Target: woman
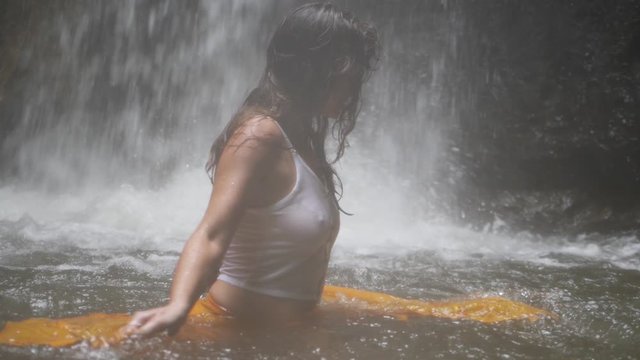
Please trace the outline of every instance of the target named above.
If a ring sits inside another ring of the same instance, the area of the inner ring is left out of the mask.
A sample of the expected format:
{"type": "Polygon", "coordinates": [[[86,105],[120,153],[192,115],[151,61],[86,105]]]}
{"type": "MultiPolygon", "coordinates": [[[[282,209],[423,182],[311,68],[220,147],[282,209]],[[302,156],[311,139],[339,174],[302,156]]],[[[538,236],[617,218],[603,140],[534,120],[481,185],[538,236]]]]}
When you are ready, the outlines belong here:
{"type": "Polygon", "coordinates": [[[209,298],[233,317],[271,321],[294,319],[314,308],[322,292],[330,251],[339,229],[339,178],[331,165],[341,157],[347,144],[346,137],[353,130],[358,113],[362,85],[372,70],[378,54],[377,34],[373,28],[328,3],[311,3],[295,9],[276,30],[268,46],[266,68],[258,85],[249,95],[212,147],[207,169],[211,174],[213,187],[208,207],[200,223],[186,243],[175,270],[169,302],[166,306],[136,313],[129,324],[130,332],[147,336],[164,330],[175,333],[186,319],[190,309],[204,290],[208,289],[209,298]],[[327,160],[325,140],[330,130],[338,141],[337,154],[332,161],[327,160]]]}

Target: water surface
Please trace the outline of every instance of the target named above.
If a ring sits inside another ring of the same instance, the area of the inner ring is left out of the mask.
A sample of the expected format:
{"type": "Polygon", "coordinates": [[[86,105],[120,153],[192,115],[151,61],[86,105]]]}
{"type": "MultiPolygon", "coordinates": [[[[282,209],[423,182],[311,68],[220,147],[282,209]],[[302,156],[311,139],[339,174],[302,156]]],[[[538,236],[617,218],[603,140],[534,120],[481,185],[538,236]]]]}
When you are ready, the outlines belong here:
{"type": "MultiPolygon", "coordinates": [[[[404,321],[381,317],[346,318],[336,314],[290,329],[219,329],[224,335],[208,341],[180,343],[164,337],[126,342],[113,348],[93,349],[84,343],[66,349],[0,347],[1,358],[218,358],[348,359],[353,358],[482,358],[528,359],[547,358],[592,358],[629,359],[637,357],[635,345],[640,339],[640,243],[637,232],[611,235],[588,234],[572,237],[543,237],[527,233],[513,233],[496,225],[492,231],[476,231],[434,219],[423,221],[405,216],[392,217],[375,211],[375,200],[354,217],[343,217],[343,227],[334,250],[327,280],[331,284],[385,292],[402,297],[432,300],[488,295],[499,295],[558,313],[560,319],[546,319],[533,323],[518,321],[488,325],[471,321],[421,318],[404,321]]],[[[64,317],[96,312],[131,312],[165,302],[173,270],[183,243],[206,205],[207,179],[201,172],[186,173],[160,191],[142,190],[127,186],[101,193],[50,195],[4,187],[0,192],[3,202],[15,206],[2,208],[0,229],[0,322],[37,316],[64,317]],[[198,190],[185,191],[185,183],[198,190]]],[[[352,207],[363,200],[355,198],[352,207]]]]}

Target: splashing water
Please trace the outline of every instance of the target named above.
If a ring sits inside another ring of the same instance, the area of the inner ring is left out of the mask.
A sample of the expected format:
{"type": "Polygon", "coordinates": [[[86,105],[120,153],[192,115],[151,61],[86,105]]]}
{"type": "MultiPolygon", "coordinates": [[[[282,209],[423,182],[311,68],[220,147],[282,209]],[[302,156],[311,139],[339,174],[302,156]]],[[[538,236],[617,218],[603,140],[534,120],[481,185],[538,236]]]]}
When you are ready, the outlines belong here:
{"type": "MultiPolygon", "coordinates": [[[[0,183],[0,322],[35,317],[68,317],[94,312],[130,312],[165,303],[173,270],[182,246],[201,218],[212,187],[202,168],[210,142],[258,76],[267,36],[293,2],[184,2],[166,1],[113,4],[107,1],[94,5],[76,3],[64,8],[33,11],[33,38],[14,66],[30,68],[20,85],[4,91],[24,92],[24,103],[16,103],[18,116],[1,148],[10,160],[14,178],[0,183]]],[[[480,230],[461,225],[434,208],[423,183],[435,180],[456,185],[455,171],[444,179],[438,179],[448,128],[440,124],[458,121],[460,99],[448,95],[447,83],[452,80],[448,60],[459,55],[458,31],[465,19],[449,12],[450,2],[431,1],[434,11],[428,17],[431,35],[393,32],[394,21],[383,24],[386,62],[366,89],[368,98],[346,158],[337,166],[345,185],[343,207],[356,215],[342,217],[342,226],[330,263],[328,283],[383,292],[412,299],[438,300],[476,295],[499,295],[559,313],[560,318],[533,323],[481,324],[459,320],[417,319],[408,322],[382,317],[343,318],[333,315],[298,331],[239,331],[217,342],[179,342],[161,337],[98,350],[83,343],[67,349],[0,347],[1,358],[177,358],[181,357],[256,358],[593,358],[634,358],[640,335],[640,241],[637,231],[544,236],[531,232],[515,232],[497,216],[480,230]],[[394,56],[427,42],[430,58],[394,56]]]]}

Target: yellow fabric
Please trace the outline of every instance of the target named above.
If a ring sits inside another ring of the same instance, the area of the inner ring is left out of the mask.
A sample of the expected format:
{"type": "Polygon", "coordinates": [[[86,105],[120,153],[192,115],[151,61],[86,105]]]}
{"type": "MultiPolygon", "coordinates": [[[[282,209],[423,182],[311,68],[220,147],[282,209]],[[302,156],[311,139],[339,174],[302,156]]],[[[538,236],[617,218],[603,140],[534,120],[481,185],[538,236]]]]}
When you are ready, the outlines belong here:
{"type": "MultiPolygon", "coordinates": [[[[334,305],[349,309],[380,315],[392,316],[401,320],[405,320],[412,316],[429,316],[453,319],[464,319],[490,323],[522,319],[532,321],[545,317],[557,317],[553,313],[518,302],[499,297],[494,297],[438,302],[428,302],[399,298],[387,294],[326,285],[323,290],[321,307],[330,307],[334,305]]],[[[127,337],[122,328],[130,321],[130,314],[113,314],[94,313],[82,316],[62,319],[34,318],[16,322],[8,322],[0,333],[0,345],[27,346],[46,345],[56,347],[65,347],[84,341],[95,347],[99,347],[117,343],[127,337]]],[[[220,325],[228,324],[231,320],[220,307],[212,301],[209,296],[198,301],[191,310],[186,324],[177,336],[177,340],[203,338],[211,338],[212,329],[220,325]]]]}
{"type": "Polygon", "coordinates": [[[323,302],[330,303],[349,303],[354,306],[368,312],[395,317],[399,319],[406,319],[411,316],[429,316],[442,318],[474,320],[485,323],[494,323],[511,320],[524,319],[532,321],[545,317],[557,317],[553,313],[518,302],[499,297],[489,297],[461,300],[453,300],[438,302],[429,302],[405,299],[382,293],[366,291],[334,286],[325,286],[322,298],[323,302]]]}

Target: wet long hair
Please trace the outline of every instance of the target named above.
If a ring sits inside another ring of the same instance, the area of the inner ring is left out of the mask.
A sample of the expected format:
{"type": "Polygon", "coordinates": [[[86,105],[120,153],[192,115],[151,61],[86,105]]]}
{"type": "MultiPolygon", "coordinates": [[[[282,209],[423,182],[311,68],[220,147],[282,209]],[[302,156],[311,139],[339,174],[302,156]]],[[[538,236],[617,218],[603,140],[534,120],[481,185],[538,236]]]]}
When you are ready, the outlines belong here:
{"type": "Polygon", "coordinates": [[[288,135],[288,129],[303,127],[305,136],[296,146],[310,149],[319,161],[319,176],[337,203],[342,196],[342,183],[333,166],[343,155],[348,144],[347,135],[353,130],[361,105],[360,95],[363,83],[368,79],[378,60],[379,48],[378,36],[374,27],[357,19],[349,12],[340,10],[330,3],[310,3],[298,7],[289,14],[275,31],[268,46],[266,67],[258,84],[250,93],[212,145],[209,158],[205,168],[212,182],[214,170],[225,146],[232,135],[245,121],[260,115],[270,117],[277,121],[288,135]],[[348,95],[340,100],[343,105],[340,113],[331,125],[323,110],[329,98],[331,87],[338,78],[349,79],[348,95]],[[328,161],[325,149],[325,140],[330,129],[337,144],[336,156],[328,161]]]}

